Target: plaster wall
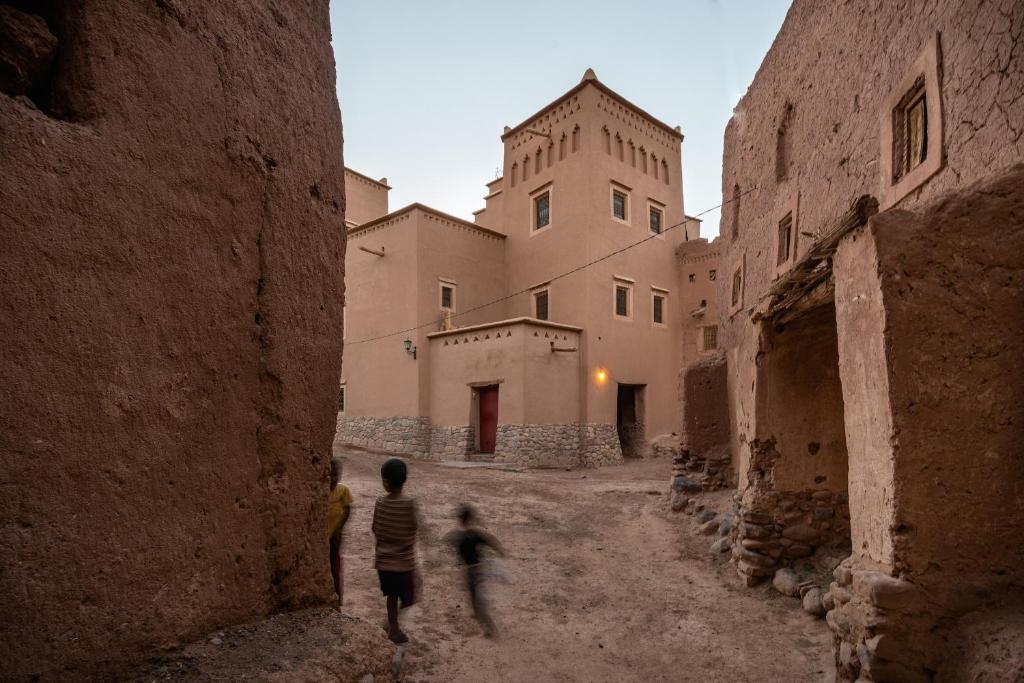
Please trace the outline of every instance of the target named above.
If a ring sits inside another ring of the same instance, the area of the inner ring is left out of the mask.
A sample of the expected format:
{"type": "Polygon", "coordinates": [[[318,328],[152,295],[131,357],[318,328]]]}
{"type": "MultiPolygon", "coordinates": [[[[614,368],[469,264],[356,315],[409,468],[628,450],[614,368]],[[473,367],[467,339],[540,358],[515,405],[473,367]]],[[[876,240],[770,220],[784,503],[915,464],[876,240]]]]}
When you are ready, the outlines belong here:
{"type": "Polygon", "coordinates": [[[390,187],[384,182],[372,179],[349,168],[344,168],[347,191],[346,224],[357,226],[388,214],[388,194],[390,187]]]}
{"type": "MultiPolygon", "coordinates": [[[[648,237],[648,207],[651,200],[664,210],[664,228],[683,221],[679,134],[651,121],[649,116],[616,100],[600,88],[585,81],[584,86],[560,103],[523,123],[521,128],[505,136],[501,229],[508,234],[508,290],[516,291],[545,283],[553,276],[648,237]],[[552,207],[551,228],[532,231],[532,195],[550,186],[552,207]],[[612,218],[611,194],[613,182],[629,191],[627,222],[612,218]],[[557,160],[547,167],[546,138],[530,134],[525,128],[551,132],[557,160]],[[527,155],[534,160],[539,145],[545,163],[537,175],[533,161],[526,181],[521,178],[527,155]],[[557,159],[562,133],[569,138],[565,160],[557,159]],[[579,150],[572,152],[571,138],[574,127],[580,126],[579,150]],[[645,173],[640,158],[641,146],[650,159],[645,173]],[[635,167],[627,145],[631,140],[637,150],[635,167]],[[619,157],[616,135],[623,138],[623,157],[619,157]],[[660,164],[663,159],[668,166],[668,184],[660,164]],[[655,163],[659,168],[658,179],[652,174],[655,163]],[[612,142],[606,147],[605,128],[612,142]]],[[[580,421],[611,424],[616,420],[616,383],[645,384],[647,436],[679,430],[678,378],[662,368],[680,367],[678,288],[675,248],[684,240],[683,229],[675,229],[604,262],[550,284],[549,307],[551,320],[585,328],[581,359],[586,369],[581,386],[584,396],[580,421]],[[616,320],[613,314],[615,276],[633,279],[631,320],[616,320]],[[660,288],[667,297],[665,326],[656,326],[652,319],[652,287],[660,288]],[[605,368],[609,379],[603,384],[592,379],[596,368],[605,368]]],[[[533,315],[531,296],[524,294],[510,300],[507,315],[533,315]]]]}
{"type": "Polygon", "coordinates": [[[431,416],[434,424],[444,426],[475,425],[476,405],[472,387],[490,384],[499,384],[499,424],[573,424],[578,420],[579,353],[551,352],[551,341],[559,348],[578,348],[580,330],[546,324],[539,321],[524,320],[502,322],[431,335],[431,416]]]}
{"type": "Polygon", "coordinates": [[[705,349],[703,342],[704,326],[718,325],[720,317],[717,298],[718,278],[726,275],[721,267],[719,248],[721,244],[717,238],[713,243],[703,239],[689,240],[678,247],[677,281],[679,290],[677,319],[681,328],[680,337],[683,368],[695,361],[703,354],[714,354],[717,349],[705,349]],[[711,279],[713,270],[715,279],[711,279]],[[694,281],[690,282],[691,275],[694,281]]]}
{"type": "Polygon", "coordinates": [[[420,407],[419,394],[420,380],[418,363],[404,350],[403,341],[407,338],[414,342],[420,342],[418,331],[387,337],[396,331],[414,328],[419,324],[417,299],[410,295],[418,285],[419,243],[418,216],[413,212],[407,211],[349,232],[349,248],[346,256],[347,292],[345,303],[345,362],[342,367],[341,382],[346,386],[345,415],[351,417],[425,416],[420,407]],[[364,251],[360,247],[384,253],[383,257],[364,251]]]}
{"type": "Polygon", "coordinates": [[[0,93],[0,288],[3,292],[0,377],[0,462],[4,491],[0,499],[0,653],[0,680],[115,680],[153,649],[185,642],[216,628],[276,611],[326,602],[332,590],[322,560],[325,522],[323,501],[340,359],[345,238],[341,133],[327,3],[140,3],[97,0],[71,3],[18,3],[43,13],[58,43],[54,72],[29,101],[0,93]]]}

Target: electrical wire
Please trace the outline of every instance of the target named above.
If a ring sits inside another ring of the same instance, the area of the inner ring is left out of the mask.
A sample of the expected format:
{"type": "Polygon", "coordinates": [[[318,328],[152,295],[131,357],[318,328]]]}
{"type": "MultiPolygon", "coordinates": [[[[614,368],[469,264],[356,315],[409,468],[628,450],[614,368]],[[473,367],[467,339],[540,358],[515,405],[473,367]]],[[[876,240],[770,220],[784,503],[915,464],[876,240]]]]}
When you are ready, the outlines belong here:
{"type": "MultiPolygon", "coordinates": [[[[683,221],[667,227],[659,233],[653,233],[645,238],[608,253],[598,258],[556,275],[543,282],[551,283],[582,271],[640,245],[657,238],[676,228],[683,226],[697,218],[738,200],[747,194],[757,190],[755,186],[735,196],[731,199],[704,210],[692,216],[685,217],[683,221]]],[[[445,318],[440,318],[430,322],[385,334],[358,340],[345,342],[346,346],[362,344],[407,334],[425,328],[434,327],[443,322],[445,318]]],[[[458,318],[533,291],[536,287],[527,287],[480,305],[476,306],[451,316],[453,320],[458,318]]]]}

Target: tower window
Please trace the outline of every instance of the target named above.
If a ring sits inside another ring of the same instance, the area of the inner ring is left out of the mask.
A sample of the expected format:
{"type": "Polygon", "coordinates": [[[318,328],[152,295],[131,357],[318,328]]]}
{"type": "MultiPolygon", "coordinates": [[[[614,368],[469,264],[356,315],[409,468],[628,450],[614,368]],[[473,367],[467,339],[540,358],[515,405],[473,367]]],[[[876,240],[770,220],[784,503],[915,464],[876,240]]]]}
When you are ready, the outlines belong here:
{"type": "Polygon", "coordinates": [[[534,230],[538,230],[548,226],[550,223],[550,192],[545,192],[533,198],[534,210],[534,230]]]}
{"type": "Polygon", "coordinates": [[[649,228],[651,233],[658,234],[662,233],[662,227],[663,213],[661,209],[652,206],[649,210],[649,228]]]}
{"type": "Polygon", "coordinates": [[[702,334],[703,338],[702,343],[702,347],[704,351],[711,351],[717,349],[717,333],[718,329],[716,325],[702,327],[702,334]]]}
{"type": "Polygon", "coordinates": [[[615,190],[612,194],[612,209],[613,217],[621,221],[625,221],[627,214],[627,195],[621,191],[615,190]]]}
{"type": "Polygon", "coordinates": [[[454,285],[442,283],[440,293],[440,307],[444,310],[451,311],[455,309],[455,289],[454,285]]]}
{"type": "Polygon", "coordinates": [[[622,318],[629,318],[631,315],[630,311],[631,297],[631,286],[623,283],[616,283],[615,288],[615,306],[614,311],[616,316],[622,318]]]}

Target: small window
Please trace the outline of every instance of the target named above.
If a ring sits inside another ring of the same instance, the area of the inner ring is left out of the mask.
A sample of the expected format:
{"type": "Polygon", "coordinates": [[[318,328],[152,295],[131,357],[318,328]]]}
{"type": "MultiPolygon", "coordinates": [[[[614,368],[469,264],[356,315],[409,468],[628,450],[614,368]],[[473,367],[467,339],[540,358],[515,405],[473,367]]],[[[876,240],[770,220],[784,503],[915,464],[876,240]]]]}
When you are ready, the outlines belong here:
{"type": "Polygon", "coordinates": [[[572,132],[571,145],[571,151],[574,152],[578,151],[580,146],[580,135],[581,135],[579,126],[578,125],[574,127],[572,132]]]}
{"type": "Polygon", "coordinates": [[[534,198],[534,230],[539,230],[550,225],[550,192],[544,192],[534,198]]]}
{"type": "Polygon", "coordinates": [[[893,175],[894,183],[925,161],[927,157],[928,142],[927,137],[927,120],[928,116],[924,77],[921,76],[898,104],[893,114],[893,140],[894,144],[893,175]]]}
{"type": "Polygon", "coordinates": [[[742,269],[737,269],[734,273],[732,281],[731,301],[731,305],[735,307],[740,304],[742,291],[742,269]]]}
{"type": "Polygon", "coordinates": [[[792,213],[790,212],[779,222],[778,231],[777,258],[777,266],[780,266],[790,260],[791,256],[792,238],[793,222],[792,213]]]}
{"type": "Polygon", "coordinates": [[[456,305],[456,299],[455,284],[453,283],[442,281],[440,285],[440,306],[443,311],[454,312],[456,305]]]}
{"type": "Polygon", "coordinates": [[[655,325],[665,325],[665,307],[667,295],[663,292],[656,291],[652,293],[652,320],[655,325]]]}
{"type": "Polygon", "coordinates": [[[629,317],[629,308],[630,288],[626,285],[621,285],[617,284],[615,288],[615,314],[619,317],[629,317]]]}
{"type": "Polygon", "coordinates": [[[709,281],[716,281],[717,277],[717,270],[713,269],[709,270],[708,277],[709,277],[709,281]]]}
{"type": "Polygon", "coordinates": [[[688,282],[691,283],[695,283],[695,273],[690,273],[688,276],[688,282]]]}
{"type": "Polygon", "coordinates": [[[343,383],[339,388],[337,409],[339,413],[345,413],[345,395],[346,387],[343,383]]]}
{"type": "Polygon", "coordinates": [[[663,212],[659,209],[652,206],[649,211],[649,228],[651,233],[658,234],[662,233],[662,226],[663,212]]]}
{"type": "Polygon", "coordinates": [[[549,320],[549,290],[546,289],[541,291],[534,293],[534,317],[540,320],[549,320]]]}
{"type": "Polygon", "coordinates": [[[706,326],[702,328],[703,334],[703,351],[709,351],[717,349],[717,325],[712,325],[710,326],[706,326]]]}
{"type": "Polygon", "coordinates": [[[613,190],[612,195],[612,211],[613,217],[621,221],[627,221],[628,201],[628,197],[625,192],[617,190],[613,190]]]}

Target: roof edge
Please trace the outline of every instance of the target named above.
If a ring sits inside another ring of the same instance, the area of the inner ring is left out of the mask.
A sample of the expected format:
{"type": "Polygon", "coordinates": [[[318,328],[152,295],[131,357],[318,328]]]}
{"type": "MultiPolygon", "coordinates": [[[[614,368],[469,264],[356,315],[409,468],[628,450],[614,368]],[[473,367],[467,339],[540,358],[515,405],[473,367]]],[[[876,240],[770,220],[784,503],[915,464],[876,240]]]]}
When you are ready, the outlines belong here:
{"type": "Polygon", "coordinates": [[[507,239],[507,235],[446,213],[423,204],[415,202],[385,215],[362,224],[348,230],[348,235],[353,235],[382,223],[393,219],[404,214],[418,210],[455,223],[482,233],[503,239],[507,239]]]}
{"type": "Polygon", "coordinates": [[[576,332],[582,332],[583,328],[566,324],[540,320],[536,318],[528,317],[519,317],[515,318],[485,323],[447,330],[430,333],[426,335],[428,339],[461,334],[502,326],[525,324],[532,324],[537,326],[576,332]]]}

